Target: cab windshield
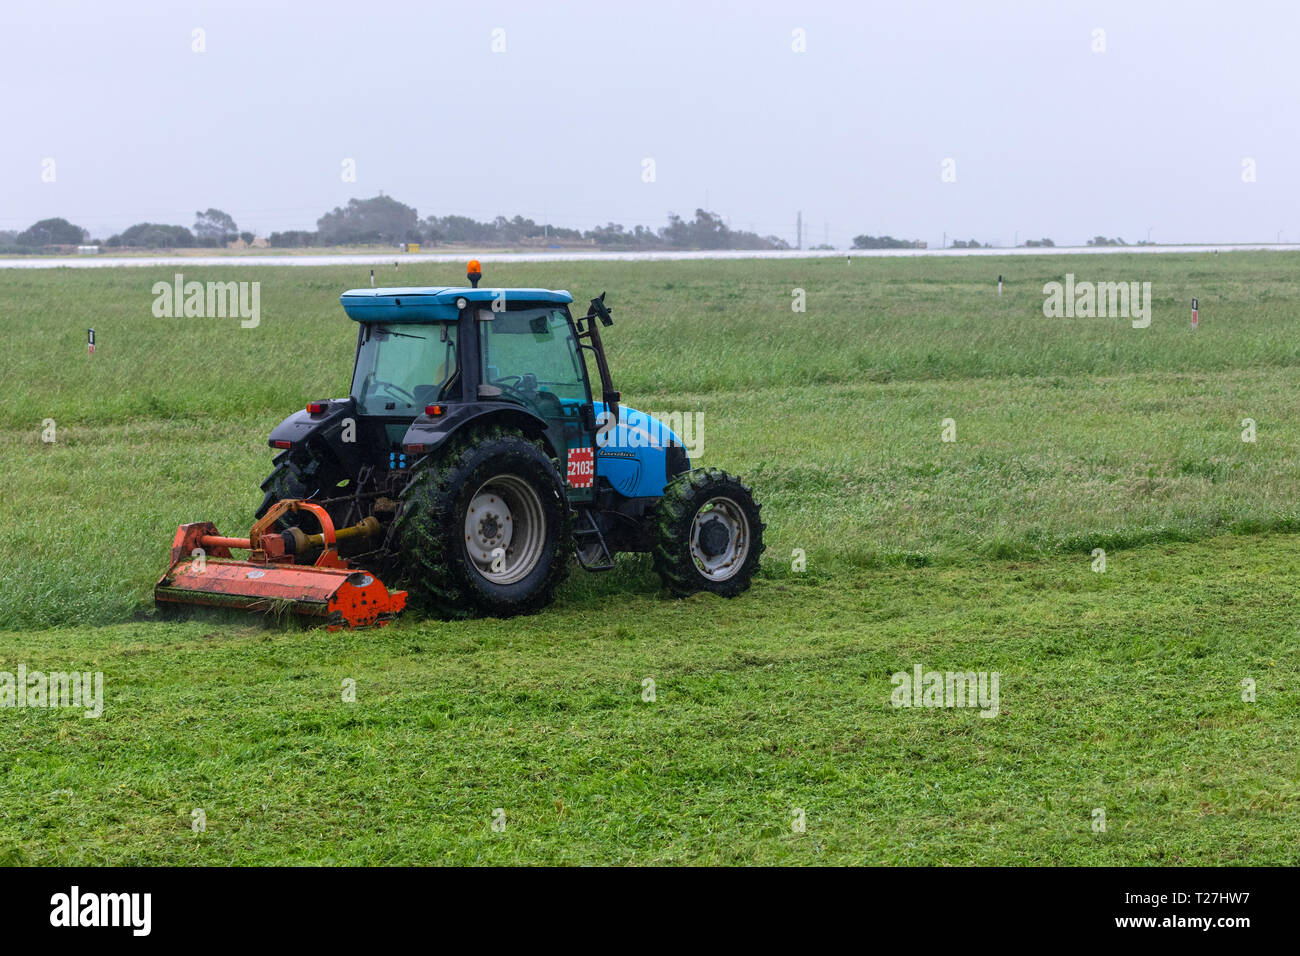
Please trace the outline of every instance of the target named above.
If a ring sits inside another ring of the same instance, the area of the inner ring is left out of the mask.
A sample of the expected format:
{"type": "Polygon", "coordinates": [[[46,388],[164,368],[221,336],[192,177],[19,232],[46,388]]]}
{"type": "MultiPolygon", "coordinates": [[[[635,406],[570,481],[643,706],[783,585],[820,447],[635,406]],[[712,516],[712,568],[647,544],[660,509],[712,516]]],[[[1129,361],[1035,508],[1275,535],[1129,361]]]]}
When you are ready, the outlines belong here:
{"type": "Polygon", "coordinates": [[[456,327],[454,323],[400,324],[365,323],[362,328],[360,344],[351,392],[361,414],[409,417],[422,413],[424,406],[446,398],[456,384],[457,374],[456,327]]]}

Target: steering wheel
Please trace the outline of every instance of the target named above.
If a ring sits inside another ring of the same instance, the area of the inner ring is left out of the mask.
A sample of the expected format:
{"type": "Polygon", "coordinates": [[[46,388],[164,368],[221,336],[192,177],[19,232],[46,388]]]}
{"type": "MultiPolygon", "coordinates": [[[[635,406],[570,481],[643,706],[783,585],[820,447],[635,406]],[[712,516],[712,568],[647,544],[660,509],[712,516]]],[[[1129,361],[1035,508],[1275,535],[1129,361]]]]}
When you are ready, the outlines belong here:
{"type": "Polygon", "coordinates": [[[497,382],[497,386],[501,389],[503,396],[511,398],[523,404],[528,405],[532,403],[533,398],[516,387],[508,384],[497,382]]]}
{"type": "Polygon", "coordinates": [[[412,393],[390,382],[380,380],[376,380],[372,383],[374,388],[383,388],[387,390],[396,397],[401,398],[407,405],[416,405],[415,397],[412,393]]]}
{"type": "Polygon", "coordinates": [[[532,404],[532,396],[523,388],[524,382],[523,376],[517,375],[506,375],[491,381],[491,384],[500,388],[504,394],[526,405],[532,404]]]}

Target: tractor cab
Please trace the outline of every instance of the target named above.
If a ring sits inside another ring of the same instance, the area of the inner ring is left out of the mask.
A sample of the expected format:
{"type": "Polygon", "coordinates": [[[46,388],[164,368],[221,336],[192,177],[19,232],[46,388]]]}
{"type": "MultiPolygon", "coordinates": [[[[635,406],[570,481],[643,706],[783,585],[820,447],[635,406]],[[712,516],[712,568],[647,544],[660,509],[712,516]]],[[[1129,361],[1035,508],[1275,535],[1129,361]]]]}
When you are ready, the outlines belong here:
{"type": "Polygon", "coordinates": [[[350,397],[361,420],[359,431],[373,435],[394,467],[407,467],[469,422],[517,427],[545,444],[548,452],[567,466],[573,461],[570,488],[589,497],[594,484],[594,455],[597,421],[580,335],[567,307],[573,300],[567,292],[539,289],[436,288],[354,289],[340,296],[346,313],[358,323],[357,350],[350,397]]]}

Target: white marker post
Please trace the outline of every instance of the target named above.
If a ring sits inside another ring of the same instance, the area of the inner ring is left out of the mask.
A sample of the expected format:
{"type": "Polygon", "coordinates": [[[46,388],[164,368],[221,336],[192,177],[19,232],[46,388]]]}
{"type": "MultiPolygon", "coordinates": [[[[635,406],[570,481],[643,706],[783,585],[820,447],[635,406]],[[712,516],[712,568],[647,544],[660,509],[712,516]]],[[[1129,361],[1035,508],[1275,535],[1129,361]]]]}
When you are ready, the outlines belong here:
{"type": "Polygon", "coordinates": [[[999,274],[998,279],[998,296],[1001,297],[1002,296],[1003,282],[1003,276],[999,274]]]}
{"type": "Polygon", "coordinates": [[[374,287],[375,285],[375,278],[374,271],[372,268],[370,271],[370,276],[371,286],[374,287]]]}
{"type": "Polygon", "coordinates": [[[88,355],[93,355],[95,352],[95,330],[91,327],[88,331],[88,355]]]}
{"type": "Polygon", "coordinates": [[[1199,321],[1198,299],[1194,296],[1192,299],[1192,307],[1191,326],[1194,331],[1198,327],[1199,321]]]}

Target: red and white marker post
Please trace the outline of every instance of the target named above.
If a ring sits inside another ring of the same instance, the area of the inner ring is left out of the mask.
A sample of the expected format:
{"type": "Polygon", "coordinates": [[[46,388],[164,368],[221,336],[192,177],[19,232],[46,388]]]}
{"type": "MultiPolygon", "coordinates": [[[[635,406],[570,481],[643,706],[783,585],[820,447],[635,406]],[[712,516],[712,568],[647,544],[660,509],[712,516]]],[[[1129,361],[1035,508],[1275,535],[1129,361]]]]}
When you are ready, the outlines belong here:
{"type": "Polygon", "coordinates": [[[1194,329],[1198,328],[1199,320],[1198,299],[1193,296],[1192,303],[1191,326],[1194,329]]]}
{"type": "Polygon", "coordinates": [[[93,355],[95,352],[95,330],[91,327],[88,331],[88,355],[93,355]]]}

